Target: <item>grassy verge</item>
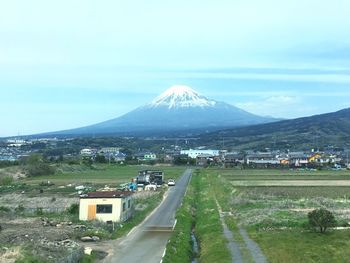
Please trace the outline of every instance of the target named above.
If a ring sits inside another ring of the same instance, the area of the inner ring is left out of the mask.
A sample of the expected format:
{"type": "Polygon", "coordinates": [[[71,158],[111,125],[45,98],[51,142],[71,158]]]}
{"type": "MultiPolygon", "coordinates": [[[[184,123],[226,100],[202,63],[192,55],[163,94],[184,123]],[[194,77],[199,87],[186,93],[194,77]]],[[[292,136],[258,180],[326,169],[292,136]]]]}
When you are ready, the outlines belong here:
{"type": "Polygon", "coordinates": [[[196,171],[192,177],[187,193],[184,199],[183,206],[177,210],[177,224],[173,234],[167,246],[167,252],[163,262],[190,262],[193,256],[191,236],[191,230],[194,229],[199,245],[200,249],[198,257],[199,261],[204,263],[208,262],[232,262],[230,253],[227,249],[219,214],[214,196],[207,177],[203,172],[196,171]]]}
{"type": "Polygon", "coordinates": [[[226,246],[226,240],[223,235],[223,231],[218,210],[215,199],[214,193],[212,190],[209,177],[201,171],[193,176],[193,183],[194,191],[199,194],[196,203],[196,232],[200,246],[200,256],[199,258],[200,262],[230,262],[232,261],[230,253],[226,246]]]}
{"type": "MultiPolygon", "coordinates": [[[[210,181],[211,188],[214,194],[216,199],[222,208],[223,212],[230,212],[231,210],[230,200],[237,192],[229,186],[231,185],[225,183],[225,179],[219,174],[214,171],[207,171],[207,175],[210,181]]],[[[252,257],[242,237],[239,232],[236,219],[230,216],[226,216],[224,219],[227,226],[231,232],[232,232],[236,242],[238,243],[244,262],[254,262],[252,257]]]]}
{"type": "Polygon", "coordinates": [[[191,232],[194,221],[194,197],[195,193],[192,185],[190,184],[188,188],[187,193],[184,198],[182,206],[178,210],[176,214],[177,222],[173,233],[166,248],[166,254],[163,260],[163,263],[176,263],[191,262],[192,254],[191,232]]]}

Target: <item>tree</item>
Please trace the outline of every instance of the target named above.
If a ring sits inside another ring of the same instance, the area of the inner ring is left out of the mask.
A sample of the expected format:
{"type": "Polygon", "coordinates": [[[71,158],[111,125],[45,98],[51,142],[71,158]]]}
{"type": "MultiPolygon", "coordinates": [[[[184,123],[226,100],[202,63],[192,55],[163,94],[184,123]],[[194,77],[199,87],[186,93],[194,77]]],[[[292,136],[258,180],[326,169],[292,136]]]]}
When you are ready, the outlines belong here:
{"type": "Polygon", "coordinates": [[[319,228],[320,232],[321,233],[325,233],[327,229],[328,228],[334,226],[336,223],[335,217],[334,217],[333,213],[328,210],[321,208],[322,209],[317,209],[312,211],[308,213],[309,225],[315,228],[319,228]]]}
{"type": "Polygon", "coordinates": [[[55,173],[55,168],[47,163],[45,161],[42,155],[38,154],[32,154],[24,161],[25,165],[25,169],[27,172],[28,176],[36,176],[47,175],[51,175],[55,173]]]}
{"type": "Polygon", "coordinates": [[[105,156],[103,155],[96,155],[95,160],[97,163],[107,163],[107,160],[105,156]]]}

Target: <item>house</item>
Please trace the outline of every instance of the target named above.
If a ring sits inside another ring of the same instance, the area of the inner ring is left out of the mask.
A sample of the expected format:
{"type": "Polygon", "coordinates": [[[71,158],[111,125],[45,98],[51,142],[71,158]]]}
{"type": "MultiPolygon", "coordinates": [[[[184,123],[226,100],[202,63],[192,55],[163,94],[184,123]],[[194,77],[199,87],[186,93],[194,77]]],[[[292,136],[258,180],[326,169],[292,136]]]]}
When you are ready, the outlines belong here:
{"type": "Polygon", "coordinates": [[[215,156],[219,156],[219,150],[213,150],[195,149],[192,149],[188,150],[181,150],[180,154],[182,155],[186,155],[191,158],[195,159],[200,155],[206,155],[215,156]]]}
{"type": "Polygon", "coordinates": [[[277,159],[275,154],[270,152],[259,152],[255,153],[247,155],[246,161],[248,165],[251,164],[261,166],[280,165],[280,161],[277,159]]]}
{"type": "Polygon", "coordinates": [[[225,167],[231,167],[240,165],[245,163],[245,157],[243,153],[233,152],[231,153],[229,153],[225,154],[224,159],[225,167]]]}
{"type": "Polygon", "coordinates": [[[323,162],[322,155],[319,153],[315,153],[311,155],[308,159],[309,163],[314,163],[318,162],[319,163],[323,162]]]}
{"type": "Polygon", "coordinates": [[[119,152],[119,153],[113,156],[116,162],[124,162],[126,158],[126,154],[125,154],[121,152],[119,152]]]}
{"type": "Polygon", "coordinates": [[[309,161],[309,159],[310,155],[306,153],[302,152],[291,152],[287,155],[289,155],[289,163],[291,166],[298,167],[304,167],[308,165],[309,161]]]}
{"type": "Polygon", "coordinates": [[[280,153],[275,157],[279,160],[280,164],[280,165],[284,166],[288,166],[290,164],[289,159],[289,155],[286,153],[280,153]]]}
{"type": "Polygon", "coordinates": [[[143,160],[147,161],[156,160],[157,160],[157,158],[156,154],[150,153],[146,153],[145,155],[144,153],[143,160]]]}
{"type": "Polygon", "coordinates": [[[97,150],[95,149],[85,148],[80,151],[80,155],[84,157],[90,157],[94,156],[97,152],[97,150]]]}
{"type": "Polygon", "coordinates": [[[196,165],[199,166],[206,166],[211,162],[213,161],[213,156],[209,154],[200,154],[202,155],[198,155],[196,159],[196,165]]]}
{"type": "Polygon", "coordinates": [[[119,153],[121,148],[117,147],[105,147],[101,148],[98,152],[98,153],[103,154],[117,154],[119,153]]]}
{"type": "Polygon", "coordinates": [[[118,222],[123,222],[129,219],[133,214],[134,210],[133,203],[132,192],[126,191],[108,191],[104,192],[91,192],[87,194],[80,197],[79,219],[83,221],[92,220],[97,220],[105,222],[109,221],[118,222]]]}

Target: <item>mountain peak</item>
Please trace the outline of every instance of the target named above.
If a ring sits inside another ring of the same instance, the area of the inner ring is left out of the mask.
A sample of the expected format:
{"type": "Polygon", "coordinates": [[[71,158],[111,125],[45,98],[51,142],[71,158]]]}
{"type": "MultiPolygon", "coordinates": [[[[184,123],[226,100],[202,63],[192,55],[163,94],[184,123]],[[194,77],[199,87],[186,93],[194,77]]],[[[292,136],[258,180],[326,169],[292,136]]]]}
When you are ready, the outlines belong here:
{"type": "Polygon", "coordinates": [[[204,96],[200,94],[188,86],[184,85],[174,85],[153,100],[148,106],[153,107],[165,106],[169,108],[169,109],[173,108],[194,107],[210,107],[215,106],[216,102],[214,100],[210,100],[204,96]]]}

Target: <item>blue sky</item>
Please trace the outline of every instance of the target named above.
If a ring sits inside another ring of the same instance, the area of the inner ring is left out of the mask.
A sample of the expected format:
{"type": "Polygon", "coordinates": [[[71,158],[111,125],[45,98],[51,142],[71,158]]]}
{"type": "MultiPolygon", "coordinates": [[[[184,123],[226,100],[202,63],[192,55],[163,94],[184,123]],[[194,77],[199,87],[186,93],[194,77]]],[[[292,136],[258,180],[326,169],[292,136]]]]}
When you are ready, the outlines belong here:
{"type": "Polygon", "coordinates": [[[350,1],[344,0],[287,0],[281,1],[273,0],[167,1],[163,0],[135,1],[79,1],[69,0],[53,1],[35,0],[27,1],[11,0],[0,3],[0,65],[1,117],[0,136],[34,133],[72,128],[90,124],[116,117],[146,103],[173,84],[186,84],[210,98],[225,101],[257,114],[291,118],[338,110],[350,106],[350,20],[348,16],[350,1]]]}

